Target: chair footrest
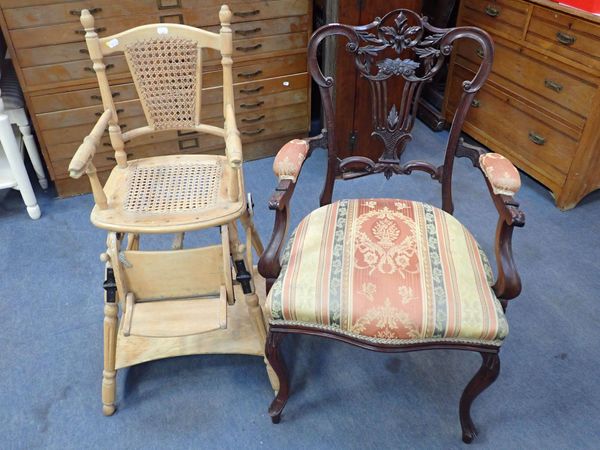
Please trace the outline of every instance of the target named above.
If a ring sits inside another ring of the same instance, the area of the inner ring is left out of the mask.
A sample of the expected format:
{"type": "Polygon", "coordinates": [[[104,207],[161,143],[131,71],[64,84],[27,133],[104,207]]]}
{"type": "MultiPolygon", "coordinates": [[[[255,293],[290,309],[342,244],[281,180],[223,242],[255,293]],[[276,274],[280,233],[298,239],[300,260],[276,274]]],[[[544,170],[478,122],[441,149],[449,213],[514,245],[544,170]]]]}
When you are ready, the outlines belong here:
{"type": "Polygon", "coordinates": [[[173,337],[194,335],[227,327],[226,309],[227,307],[225,286],[221,286],[220,296],[197,298],[143,302],[135,303],[131,315],[128,335],[151,337],[173,337]]]}

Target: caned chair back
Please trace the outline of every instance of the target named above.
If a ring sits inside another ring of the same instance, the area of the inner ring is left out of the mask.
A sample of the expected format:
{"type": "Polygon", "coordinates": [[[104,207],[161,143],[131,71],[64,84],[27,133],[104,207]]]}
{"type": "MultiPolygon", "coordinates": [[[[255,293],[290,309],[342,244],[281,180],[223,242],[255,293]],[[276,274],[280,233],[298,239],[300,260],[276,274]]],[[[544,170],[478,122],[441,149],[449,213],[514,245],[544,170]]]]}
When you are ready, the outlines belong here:
{"type": "MultiPolygon", "coordinates": [[[[225,137],[225,129],[201,123],[202,61],[202,51],[206,48],[220,52],[222,57],[224,117],[228,117],[227,110],[233,112],[232,53],[231,11],[225,4],[220,11],[221,28],[219,34],[186,25],[162,23],[139,26],[111,36],[99,38],[94,27],[94,17],[86,10],[82,11],[81,22],[86,32],[85,38],[98,80],[104,109],[112,112],[109,127],[113,146],[118,153],[123,141],[160,130],[194,130],[225,137]],[[118,111],[115,106],[106,73],[105,56],[123,53],[130,70],[146,120],[148,125],[122,133],[113,126],[118,125],[118,111]]],[[[118,154],[117,162],[122,165],[127,159],[118,154]]]]}

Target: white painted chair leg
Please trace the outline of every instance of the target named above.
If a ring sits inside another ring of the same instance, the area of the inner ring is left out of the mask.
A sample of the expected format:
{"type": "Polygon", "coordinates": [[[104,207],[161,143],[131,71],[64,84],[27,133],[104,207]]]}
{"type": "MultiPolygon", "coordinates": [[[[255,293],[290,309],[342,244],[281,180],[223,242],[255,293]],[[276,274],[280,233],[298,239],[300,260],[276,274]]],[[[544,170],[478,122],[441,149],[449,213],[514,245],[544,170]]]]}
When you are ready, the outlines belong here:
{"type": "Polygon", "coordinates": [[[29,124],[23,126],[19,125],[19,129],[22,135],[24,144],[37,176],[40,185],[43,189],[47,189],[48,185],[48,182],[45,175],[42,163],[37,145],[31,131],[31,127],[30,128],[29,124]]]}
{"type": "Polygon", "coordinates": [[[17,185],[27,209],[29,216],[33,219],[37,219],[42,215],[39,207],[21,155],[9,120],[6,114],[0,114],[0,141],[7,157],[12,172],[16,179],[17,185]]]}

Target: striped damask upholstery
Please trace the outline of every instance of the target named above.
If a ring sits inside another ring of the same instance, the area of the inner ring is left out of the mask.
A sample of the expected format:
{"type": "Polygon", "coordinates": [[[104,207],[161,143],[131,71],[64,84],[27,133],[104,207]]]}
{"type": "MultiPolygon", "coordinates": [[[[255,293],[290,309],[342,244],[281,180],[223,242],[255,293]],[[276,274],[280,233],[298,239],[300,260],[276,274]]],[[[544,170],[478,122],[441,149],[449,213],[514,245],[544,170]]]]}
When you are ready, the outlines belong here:
{"type": "Polygon", "coordinates": [[[398,344],[438,341],[468,342],[500,345],[509,329],[500,305],[491,290],[492,276],[488,261],[471,234],[452,216],[428,204],[394,199],[342,200],[320,208],[304,218],[292,235],[282,256],[282,271],[269,294],[266,307],[271,323],[285,323],[332,330],[371,342],[398,344]]]}

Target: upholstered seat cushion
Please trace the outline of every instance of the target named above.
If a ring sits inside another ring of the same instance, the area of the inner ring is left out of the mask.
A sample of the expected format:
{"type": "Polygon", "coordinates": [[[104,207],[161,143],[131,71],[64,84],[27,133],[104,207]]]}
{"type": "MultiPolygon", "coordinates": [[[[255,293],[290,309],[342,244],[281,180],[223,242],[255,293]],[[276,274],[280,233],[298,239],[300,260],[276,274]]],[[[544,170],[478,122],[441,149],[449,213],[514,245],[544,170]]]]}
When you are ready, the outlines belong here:
{"type": "Polygon", "coordinates": [[[6,110],[10,110],[22,108],[24,107],[24,100],[23,93],[19,84],[16,73],[11,60],[6,60],[2,66],[0,77],[0,94],[6,110]]]}
{"type": "Polygon", "coordinates": [[[488,260],[469,231],[452,216],[428,204],[394,199],[362,199],[340,201],[317,209],[303,219],[288,242],[282,257],[282,271],[269,294],[266,307],[271,323],[286,323],[331,330],[367,341],[402,345],[415,342],[448,341],[500,345],[509,329],[501,307],[491,288],[492,277],[488,260]]]}

